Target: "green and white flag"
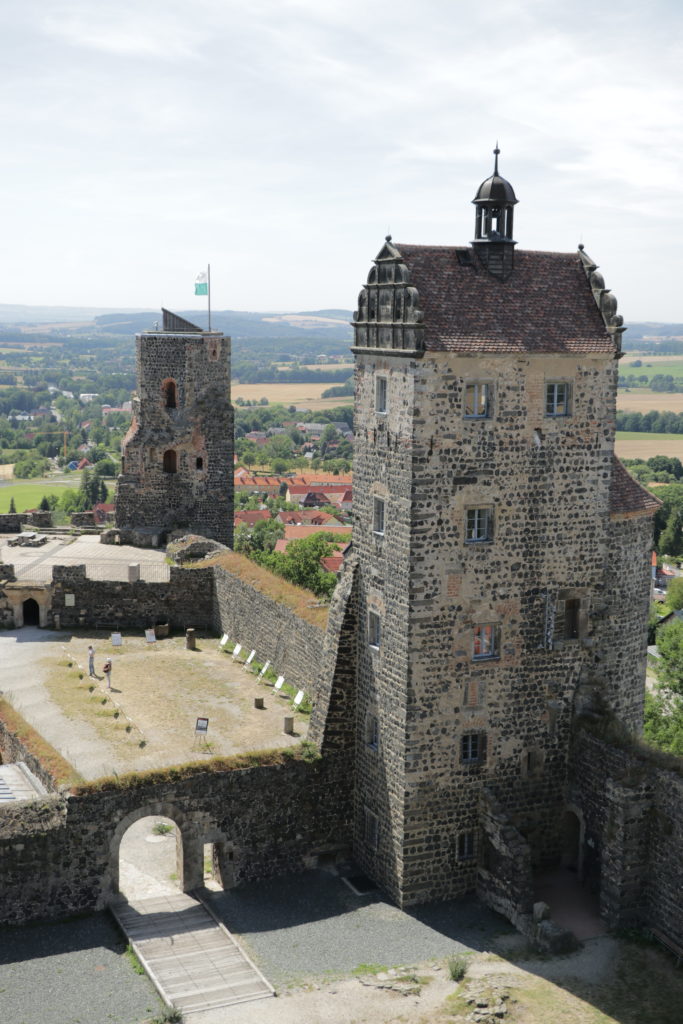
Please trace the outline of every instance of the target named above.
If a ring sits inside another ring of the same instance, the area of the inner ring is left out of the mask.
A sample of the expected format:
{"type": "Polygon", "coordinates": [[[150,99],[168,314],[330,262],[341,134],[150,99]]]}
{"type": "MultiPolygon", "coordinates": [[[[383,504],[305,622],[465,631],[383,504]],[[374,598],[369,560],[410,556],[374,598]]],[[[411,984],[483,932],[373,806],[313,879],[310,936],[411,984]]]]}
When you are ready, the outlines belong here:
{"type": "Polygon", "coordinates": [[[206,272],[200,272],[195,279],[195,295],[208,295],[208,278],[206,272]]]}

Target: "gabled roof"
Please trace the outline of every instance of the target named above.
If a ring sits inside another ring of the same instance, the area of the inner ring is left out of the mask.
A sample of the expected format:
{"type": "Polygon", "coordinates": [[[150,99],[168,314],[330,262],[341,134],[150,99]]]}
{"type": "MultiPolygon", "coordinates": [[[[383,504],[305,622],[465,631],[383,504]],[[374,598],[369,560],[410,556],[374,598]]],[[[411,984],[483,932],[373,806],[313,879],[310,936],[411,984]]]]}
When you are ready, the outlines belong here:
{"type": "Polygon", "coordinates": [[[471,248],[395,244],[408,272],[408,283],[418,291],[417,303],[423,314],[425,349],[473,353],[483,352],[610,353],[615,351],[615,345],[607,330],[578,253],[556,253],[518,250],[514,257],[514,269],[508,280],[502,281],[488,272],[471,248]]]}
{"type": "Polygon", "coordinates": [[[643,487],[631,476],[618,458],[613,456],[612,474],[610,488],[610,513],[612,517],[625,518],[646,515],[653,515],[661,505],[661,501],[643,487]]]}

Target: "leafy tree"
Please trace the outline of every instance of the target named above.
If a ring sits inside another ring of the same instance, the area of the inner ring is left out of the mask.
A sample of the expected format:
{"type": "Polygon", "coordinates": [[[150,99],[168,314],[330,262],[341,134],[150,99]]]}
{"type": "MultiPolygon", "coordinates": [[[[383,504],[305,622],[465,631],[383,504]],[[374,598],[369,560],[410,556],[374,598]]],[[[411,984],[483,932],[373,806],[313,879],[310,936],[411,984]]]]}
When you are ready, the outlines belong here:
{"type": "Polygon", "coordinates": [[[675,620],[659,630],[657,636],[657,644],[661,660],[658,666],[658,678],[664,687],[683,697],[683,621],[675,620]]]}
{"type": "Polygon", "coordinates": [[[676,577],[670,581],[666,593],[666,603],[669,608],[673,610],[678,610],[683,608],[683,577],[676,577]]]}
{"type": "Polygon", "coordinates": [[[16,514],[16,506],[14,497],[13,496],[10,498],[9,513],[12,514],[16,514]]]}
{"type": "Polygon", "coordinates": [[[673,556],[683,554],[683,533],[682,522],[683,518],[679,510],[675,509],[671,513],[667,521],[665,529],[661,533],[657,546],[659,552],[673,556]]]}
{"type": "Polygon", "coordinates": [[[39,509],[43,511],[50,511],[50,504],[47,496],[45,494],[41,499],[39,506],[39,509]]]}

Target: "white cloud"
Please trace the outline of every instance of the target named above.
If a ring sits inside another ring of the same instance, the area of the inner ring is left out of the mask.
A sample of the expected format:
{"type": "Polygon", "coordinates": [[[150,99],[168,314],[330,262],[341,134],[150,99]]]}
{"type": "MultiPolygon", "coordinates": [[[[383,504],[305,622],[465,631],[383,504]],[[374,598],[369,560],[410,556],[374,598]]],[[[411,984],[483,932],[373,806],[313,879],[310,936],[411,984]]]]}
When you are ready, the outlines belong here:
{"type": "Polygon", "coordinates": [[[494,0],[477,8],[442,0],[377,0],[374,4],[353,0],[196,0],[191,5],[174,0],[30,0],[8,12],[0,114],[4,128],[2,213],[5,237],[13,240],[0,260],[6,296],[25,302],[14,266],[32,264],[31,301],[150,305],[150,291],[165,293],[168,304],[182,305],[188,267],[212,254],[216,285],[233,307],[276,308],[351,303],[388,225],[403,241],[464,242],[471,236],[473,190],[490,171],[495,138],[502,144],[501,170],[512,180],[521,201],[516,222],[520,246],[559,249],[573,246],[581,235],[642,316],[683,318],[678,299],[683,89],[680,81],[682,12],[672,3],[597,5],[581,0],[494,0]],[[86,266],[76,280],[73,265],[86,266]]]}

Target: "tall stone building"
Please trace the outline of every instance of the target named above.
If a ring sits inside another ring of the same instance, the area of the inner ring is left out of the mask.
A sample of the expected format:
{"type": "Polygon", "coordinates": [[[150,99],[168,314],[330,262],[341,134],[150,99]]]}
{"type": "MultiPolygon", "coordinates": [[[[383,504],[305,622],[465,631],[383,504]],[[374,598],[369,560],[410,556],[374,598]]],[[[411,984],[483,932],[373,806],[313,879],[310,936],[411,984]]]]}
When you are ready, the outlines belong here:
{"type": "Polygon", "coordinates": [[[399,904],[459,895],[489,871],[492,885],[497,884],[496,841],[485,822],[507,823],[529,848],[534,866],[575,858],[581,811],[568,805],[566,779],[572,717],[599,706],[630,729],[640,730],[643,704],[651,519],[658,502],[630,478],[614,454],[615,409],[622,320],[598,270],[581,247],[577,253],[517,251],[513,235],[514,189],[498,172],[497,150],[495,171],[477,191],[474,240],[467,246],[429,246],[394,243],[388,235],[360,295],[355,328],[354,550],[358,559],[359,604],[355,819],[356,858],[399,904]]]}
{"type": "Polygon", "coordinates": [[[133,403],[133,420],[122,445],[123,463],[116,496],[116,524],[119,528],[158,534],[162,541],[172,530],[187,530],[231,545],[233,528],[233,411],[230,400],[230,339],[215,331],[205,331],[164,309],[162,329],[137,334],[137,393],[133,403]]]}

